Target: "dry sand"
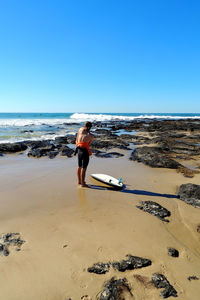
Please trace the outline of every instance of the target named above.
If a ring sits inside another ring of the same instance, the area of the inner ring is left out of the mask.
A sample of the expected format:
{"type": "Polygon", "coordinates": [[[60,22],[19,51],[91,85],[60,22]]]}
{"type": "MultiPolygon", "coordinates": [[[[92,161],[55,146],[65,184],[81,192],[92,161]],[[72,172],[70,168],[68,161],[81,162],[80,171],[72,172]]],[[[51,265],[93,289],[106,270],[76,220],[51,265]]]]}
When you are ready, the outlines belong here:
{"type": "MultiPolygon", "coordinates": [[[[163,194],[176,194],[179,184],[191,182],[199,184],[200,174],[191,179],[185,178],[174,170],[160,169],[153,169],[138,163],[130,161],[126,157],[115,159],[104,159],[92,158],[88,169],[87,178],[89,184],[89,173],[104,173],[112,175],[118,178],[123,177],[127,187],[127,192],[112,191],[94,186],[90,189],[81,188],[76,185],[76,159],[29,159],[19,155],[0,159],[0,234],[11,232],[20,232],[22,238],[26,241],[19,253],[14,248],[10,247],[10,256],[0,256],[0,273],[1,299],[10,300],[65,300],[69,298],[73,300],[78,300],[85,295],[89,295],[88,299],[96,300],[96,295],[102,290],[104,283],[113,276],[117,278],[127,278],[132,288],[133,299],[138,300],[148,299],[155,300],[161,299],[160,290],[148,283],[153,273],[158,272],[164,274],[177,291],[179,300],[200,300],[200,280],[189,281],[186,277],[194,275],[200,278],[200,233],[195,229],[200,222],[200,211],[178,199],[156,195],[150,196],[147,192],[163,194]],[[87,268],[97,262],[106,262],[124,259],[126,254],[144,257],[152,260],[152,265],[146,268],[120,273],[112,269],[104,275],[99,275],[88,273],[87,268]],[[171,211],[170,223],[166,223],[151,215],[140,210],[136,206],[141,200],[151,200],[159,203],[171,211]],[[170,257],[167,252],[167,247],[174,247],[179,250],[180,254],[179,258],[170,257]],[[142,283],[135,275],[145,276],[142,283]]],[[[92,185],[98,185],[96,181],[92,185]]]]}

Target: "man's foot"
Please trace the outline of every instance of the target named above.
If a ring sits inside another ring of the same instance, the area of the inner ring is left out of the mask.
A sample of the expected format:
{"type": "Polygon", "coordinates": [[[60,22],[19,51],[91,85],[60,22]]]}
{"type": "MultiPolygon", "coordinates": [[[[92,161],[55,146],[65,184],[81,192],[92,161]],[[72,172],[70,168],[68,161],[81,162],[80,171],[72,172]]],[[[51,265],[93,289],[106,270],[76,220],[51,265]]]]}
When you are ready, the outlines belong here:
{"type": "Polygon", "coordinates": [[[89,188],[90,186],[85,183],[80,185],[82,186],[80,187],[84,187],[89,188]]]}

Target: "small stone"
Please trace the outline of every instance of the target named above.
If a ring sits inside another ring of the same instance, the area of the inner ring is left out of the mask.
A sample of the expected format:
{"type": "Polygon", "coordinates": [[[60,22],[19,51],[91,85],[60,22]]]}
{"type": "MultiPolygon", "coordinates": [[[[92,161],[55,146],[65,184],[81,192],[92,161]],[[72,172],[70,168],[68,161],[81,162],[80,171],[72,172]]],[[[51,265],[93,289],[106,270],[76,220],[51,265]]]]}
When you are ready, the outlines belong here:
{"type": "Polygon", "coordinates": [[[108,263],[95,263],[93,266],[88,268],[88,272],[93,273],[100,274],[104,274],[109,271],[110,267],[110,264],[108,263]]]}
{"type": "Polygon", "coordinates": [[[3,254],[4,256],[8,256],[9,255],[9,251],[5,248],[4,247],[3,254]]]}
{"type": "Polygon", "coordinates": [[[189,281],[194,280],[199,280],[199,278],[198,277],[193,275],[194,276],[190,276],[187,278],[189,281]]]}
{"type": "Polygon", "coordinates": [[[168,248],[168,254],[173,257],[179,257],[179,251],[174,248],[168,248]]]}

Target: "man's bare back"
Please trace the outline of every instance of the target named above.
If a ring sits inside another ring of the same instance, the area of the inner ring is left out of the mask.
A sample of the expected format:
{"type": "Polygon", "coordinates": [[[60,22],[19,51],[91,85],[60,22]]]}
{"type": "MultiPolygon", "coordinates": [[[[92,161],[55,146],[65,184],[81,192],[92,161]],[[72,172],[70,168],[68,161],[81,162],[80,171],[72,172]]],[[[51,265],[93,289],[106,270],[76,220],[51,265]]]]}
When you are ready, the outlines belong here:
{"type": "Polygon", "coordinates": [[[79,129],[76,141],[77,141],[77,143],[83,142],[90,143],[91,143],[91,142],[93,139],[93,135],[89,132],[88,131],[85,127],[83,127],[79,129]]]}

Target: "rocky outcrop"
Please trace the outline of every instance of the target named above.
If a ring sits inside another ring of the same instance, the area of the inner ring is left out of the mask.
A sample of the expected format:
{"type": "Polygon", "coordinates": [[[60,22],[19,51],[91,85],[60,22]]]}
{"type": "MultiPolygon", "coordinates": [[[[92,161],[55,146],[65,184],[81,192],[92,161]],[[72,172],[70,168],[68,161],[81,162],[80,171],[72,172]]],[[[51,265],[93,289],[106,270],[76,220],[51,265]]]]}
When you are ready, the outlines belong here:
{"type": "Polygon", "coordinates": [[[96,152],[95,150],[95,156],[103,158],[118,158],[123,156],[125,155],[117,152],[105,152],[97,150],[96,152]]]}
{"type": "Polygon", "coordinates": [[[66,145],[61,149],[60,155],[61,154],[63,156],[72,157],[72,155],[73,155],[75,151],[66,145]]]}
{"type": "Polygon", "coordinates": [[[149,147],[146,146],[142,147],[134,149],[131,155],[130,160],[141,162],[149,166],[159,168],[163,168],[178,169],[180,165],[180,164],[172,159],[167,157],[163,152],[161,148],[155,147],[149,147]]]}
{"type": "Polygon", "coordinates": [[[169,220],[165,218],[168,217],[171,215],[170,211],[169,211],[165,208],[159,204],[155,202],[151,201],[142,201],[140,204],[142,205],[137,205],[136,207],[144,211],[149,213],[154,216],[155,216],[161,220],[167,222],[169,222],[169,220]]]}
{"type": "Polygon", "coordinates": [[[27,149],[27,145],[25,143],[21,143],[19,142],[17,143],[4,143],[0,144],[0,154],[9,153],[13,153],[25,151],[27,149]]]}
{"type": "Polygon", "coordinates": [[[53,145],[49,145],[45,147],[37,147],[39,148],[33,147],[33,148],[29,150],[28,155],[29,156],[35,157],[39,158],[43,156],[49,156],[51,158],[55,157],[58,153],[58,151],[54,151],[56,147],[53,145]]]}
{"type": "Polygon", "coordinates": [[[175,289],[169,282],[165,276],[161,274],[155,273],[152,277],[152,282],[154,283],[155,287],[159,289],[163,288],[164,289],[161,293],[161,296],[164,298],[173,297],[177,297],[178,295],[176,290],[175,289]]]}
{"type": "Polygon", "coordinates": [[[178,195],[182,201],[183,200],[186,203],[192,205],[193,207],[200,208],[200,185],[198,185],[189,183],[187,184],[182,184],[179,189],[178,194],[178,195]]]}

